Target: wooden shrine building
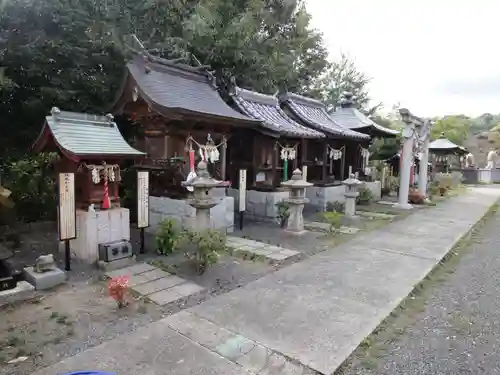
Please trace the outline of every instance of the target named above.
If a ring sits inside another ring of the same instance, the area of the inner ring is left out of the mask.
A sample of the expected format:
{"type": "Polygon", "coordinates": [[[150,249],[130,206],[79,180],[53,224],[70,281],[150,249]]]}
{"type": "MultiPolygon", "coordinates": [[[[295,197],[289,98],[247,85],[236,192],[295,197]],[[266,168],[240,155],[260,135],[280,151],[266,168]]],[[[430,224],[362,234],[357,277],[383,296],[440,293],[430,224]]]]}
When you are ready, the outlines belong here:
{"type": "Polygon", "coordinates": [[[113,113],[120,115],[133,122],[139,127],[140,133],[136,141],[136,146],[147,154],[140,167],[151,171],[151,195],[184,198],[188,191],[180,185],[194,169],[198,161],[202,159],[208,162],[210,173],[214,178],[225,181],[229,178],[227,171],[228,140],[234,129],[251,128],[259,126],[260,122],[242,114],[225,103],[219,94],[215,79],[208,66],[191,66],[176,60],[169,60],[151,55],[134,35],[129,47],[136,55],[126,66],[126,72],[122,87],[113,108],[113,113]]]}
{"type": "Polygon", "coordinates": [[[118,129],[112,115],[103,116],[61,111],[57,108],[52,108],[51,115],[47,116],[41,132],[33,146],[34,152],[56,151],[60,156],[56,166],[56,173],[74,173],[75,197],[75,220],[76,238],[70,241],[71,252],[79,259],[90,264],[95,264],[100,258],[98,249],[100,244],[107,243],[126,242],[130,240],[130,216],[129,209],[120,206],[119,185],[121,179],[120,163],[127,159],[142,159],[145,155],[128,144],[118,129]]]}
{"type": "MultiPolygon", "coordinates": [[[[309,141],[324,139],[324,134],[320,132],[302,125],[298,123],[286,115],[279,105],[278,100],[275,96],[267,95],[243,89],[233,85],[230,91],[230,96],[235,107],[244,114],[262,122],[262,126],[253,130],[244,129],[234,132],[229,142],[230,158],[231,162],[249,169],[250,173],[246,172],[249,179],[249,188],[260,190],[274,189],[280,186],[281,181],[289,179],[296,168],[302,168],[305,162],[305,150],[309,141]]],[[[233,170],[233,174],[238,172],[233,170]]]]}
{"type": "Polygon", "coordinates": [[[304,165],[308,165],[308,181],[318,186],[339,185],[347,176],[350,166],[355,173],[361,169],[361,156],[359,151],[369,146],[370,136],[341,126],[330,117],[324,104],[317,100],[289,92],[279,94],[279,102],[284,111],[293,119],[311,128],[325,133],[327,139],[309,143],[303,145],[304,165]]]}
{"type": "Polygon", "coordinates": [[[120,207],[119,187],[120,177],[120,170],[119,163],[127,159],[135,158],[140,159],[145,154],[133,148],[124,139],[111,115],[102,116],[62,111],[54,107],[51,111],[51,115],[47,116],[40,134],[33,145],[33,151],[38,152],[56,151],[60,157],[56,166],[56,173],[75,173],[75,189],[76,209],[87,210],[91,204],[97,210],[102,208],[107,209],[120,207]],[[106,189],[109,200],[105,199],[106,189]]]}

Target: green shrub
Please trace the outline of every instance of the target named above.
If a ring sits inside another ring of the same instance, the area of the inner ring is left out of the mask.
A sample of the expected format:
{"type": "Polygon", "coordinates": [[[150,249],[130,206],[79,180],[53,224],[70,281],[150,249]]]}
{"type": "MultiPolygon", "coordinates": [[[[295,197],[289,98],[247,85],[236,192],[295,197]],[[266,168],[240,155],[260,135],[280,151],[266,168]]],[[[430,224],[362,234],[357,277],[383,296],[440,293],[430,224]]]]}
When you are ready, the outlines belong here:
{"type": "Polygon", "coordinates": [[[341,220],[343,216],[343,213],[337,211],[334,211],[330,212],[324,212],[323,215],[327,223],[329,224],[330,228],[330,232],[335,234],[340,229],[341,225],[341,220]]]}
{"type": "Polygon", "coordinates": [[[344,212],[345,203],[338,201],[328,201],[326,207],[326,211],[331,212],[344,212]]]}
{"type": "Polygon", "coordinates": [[[205,272],[211,265],[216,264],[219,260],[221,253],[227,250],[227,240],[226,235],[217,230],[209,229],[208,230],[198,231],[192,231],[184,230],[179,237],[179,245],[184,249],[194,246],[194,252],[186,251],[186,256],[190,259],[194,261],[197,272],[201,274],[205,272]]]}
{"type": "Polygon", "coordinates": [[[280,224],[283,228],[285,226],[290,214],[289,210],[290,208],[290,204],[284,201],[280,201],[275,204],[277,208],[278,213],[277,211],[278,219],[280,220],[280,224]]]}
{"type": "Polygon", "coordinates": [[[371,190],[365,187],[363,187],[359,189],[359,193],[358,202],[356,202],[360,205],[369,205],[373,200],[374,199],[373,194],[371,190]]]}
{"type": "Polygon", "coordinates": [[[156,252],[160,255],[169,255],[175,250],[176,246],[176,242],[179,234],[175,227],[175,221],[170,219],[166,219],[161,222],[157,231],[155,239],[156,243],[156,252]]]}

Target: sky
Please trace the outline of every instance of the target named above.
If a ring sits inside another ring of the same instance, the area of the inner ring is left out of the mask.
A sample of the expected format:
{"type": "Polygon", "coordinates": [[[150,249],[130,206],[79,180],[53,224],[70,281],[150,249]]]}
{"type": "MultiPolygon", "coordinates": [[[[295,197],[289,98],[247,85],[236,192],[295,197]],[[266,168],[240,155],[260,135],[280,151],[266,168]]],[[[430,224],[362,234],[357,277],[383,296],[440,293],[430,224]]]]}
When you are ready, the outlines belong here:
{"type": "Polygon", "coordinates": [[[384,111],[390,111],[393,105],[398,103],[418,116],[440,116],[452,114],[464,114],[470,116],[477,116],[485,112],[500,113],[500,1],[494,0],[398,0],[306,0],[306,6],[312,17],[312,27],[322,31],[331,59],[335,59],[343,52],[350,56],[360,70],[372,78],[369,89],[373,102],[384,102],[384,111]]]}

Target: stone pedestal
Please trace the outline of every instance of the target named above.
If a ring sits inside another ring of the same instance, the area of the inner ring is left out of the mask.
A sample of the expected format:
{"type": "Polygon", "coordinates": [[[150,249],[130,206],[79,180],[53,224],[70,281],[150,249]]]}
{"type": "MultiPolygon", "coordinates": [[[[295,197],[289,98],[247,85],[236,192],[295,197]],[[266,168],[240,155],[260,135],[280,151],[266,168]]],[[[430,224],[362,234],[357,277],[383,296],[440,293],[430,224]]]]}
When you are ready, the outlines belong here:
{"type": "Polygon", "coordinates": [[[359,195],[358,187],[363,183],[357,179],[354,174],[351,174],[348,179],[344,180],[343,183],[345,187],[344,198],[345,196],[344,212],[345,216],[352,219],[356,217],[356,200],[359,195]]]}
{"type": "Polygon", "coordinates": [[[304,204],[310,202],[305,196],[305,189],[313,185],[313,184],[306,182],[303,178],[300,170],[296,169],[293,174],[291,179],[281,184],[282,186],[290,189],[290,197],[284,200],[289,204],[289,215],[285,231],[295,234],[301,234],[305,232],[304,226],[303,215],[304,204]]]}
{"type": "Polygon", "coordinates": [[[354,193],[345,193],[345,208],[344,213],[346,217],[350,218],[354,218],[356,215],[356,200],[359,195],[359,191],[354,193]]]}
{"type": "Polygon", "coordinates": [[[52,270],[41,273],[35,272],[33,267],[28,267],[23,269],[23,273],[25,280],[34,286],[36,290],[45,290],[50,289],[58,285],[62,284],[66,282],[66,273],[58,268],[55,268],[52,270]]]}
{"type": "Polygon", "coordinates": [[[212,228],[210,220],[210,209],[214,207],[220,203],[223,199],[214,197],[214,188],[222,186],[223,182],[211,178],[207,169],[207,164],[202,160],[198,165],[197,174],[195,178],[190,181],[183,182],[183,186],[193,188],[193,196],[186,201],[191,206],[196,209],[196,219],[193,230],[201,231],[212,228]]]}
{"type": "MultiPolygon", "coordinates": [[[[114,209],[91,212],[81,210],[77,210],[76,215],[76,220],[77,238],[70,241],[70,246],[72,254],[86,263],[93,264],[98,261],[98,244],[123,240],[130,240],[130,229],[129,210],[124,208],[114,208],[114,209]]],[[[61,244],[60,251],[64,253],[64,244],[61,244]]]]}

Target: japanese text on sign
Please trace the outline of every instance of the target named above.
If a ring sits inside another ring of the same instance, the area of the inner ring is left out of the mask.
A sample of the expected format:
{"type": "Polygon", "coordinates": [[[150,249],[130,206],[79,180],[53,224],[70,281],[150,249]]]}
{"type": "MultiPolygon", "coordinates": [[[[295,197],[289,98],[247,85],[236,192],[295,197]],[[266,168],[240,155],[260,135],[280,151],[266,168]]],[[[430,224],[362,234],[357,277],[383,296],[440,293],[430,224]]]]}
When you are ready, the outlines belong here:
{"type": "Polygon", "coordinates": [[[58,208],[59,234],[60,241],[68,240],[76,238],[76,222],[75,199],[75,182],[74,173],[59,173],[59,204],[58,208]]]}
{"type": "Polygon", "coordinates": [[[144,228],[149,226],[149,171],[138,171],[137,178],[137,184],[138,214],[137,218],[138,222],[138,228],[144,228]]]}
{"type": "Polygon", "coordinates": [[[246,173],[246,169],[240,169],[239,172],[239,212],[242,212],[246,210],[246,173]]]}

